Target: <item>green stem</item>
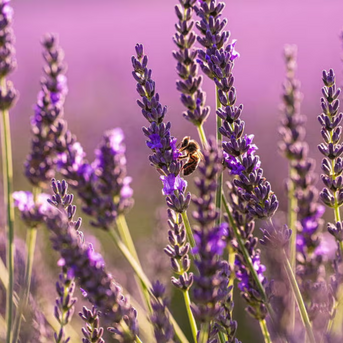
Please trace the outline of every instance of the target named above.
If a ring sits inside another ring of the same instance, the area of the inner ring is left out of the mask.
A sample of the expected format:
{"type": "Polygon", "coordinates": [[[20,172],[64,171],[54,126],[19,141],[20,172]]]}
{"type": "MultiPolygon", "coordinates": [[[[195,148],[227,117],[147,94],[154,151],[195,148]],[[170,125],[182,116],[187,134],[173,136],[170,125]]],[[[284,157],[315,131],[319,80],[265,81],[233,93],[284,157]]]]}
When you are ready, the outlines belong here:
{"type": "Polygon", "coordinates": [[[260,326],[262,333],[263,334],[265,343],[272,343],[272,341],[267,327],[265,319],[263,319],[259,321],[260,326]]]}
{"type": "Polygon", "coordinates": [[[208,343],[209,329],[209,323],[204,323],[201,328],[199,335],[199,343],[208,343]]]}
{"type": "Polygon", "coordinates": [[[136,339],[135,339],[137,343],[143,343],[141,339],[137,336],[136,335],[136,339]]]}
{"type": "MultiPolygon", "coordinates": [[[[125,216],[121,214],[117,217],[116,222],[120,238],[124,243],[133,257],[134,257],[138,264],[141,266],[131,235],[127,224],[125,216]]],[[[152,312],[149,293],[148,289],[145,287],[144,283],[139,280],[135,279],[142,292],[142,294],[145,300],[146,305],[150,312],[152,312]]],[[[135,278],[137,278],[136,275],[135,278]]]]}
{"type": "Polygon", "coordinates": [[[186,211],[185,211],[181,213],[181,214],[186,231],[188,239],[192,248],[194,248],[196,244],[195,241],[194,237],[190,224],[187,213],[186,211]]]}
{"type": "Polygon", "coordinates": [[[187,313],[190,325],[193,338],[194,342],[197,343],[197,331],[198,331],[196,322],[193,315],[190,304],[190,299],[188,290],[184,290],[186,291],[182,291],[184,298],[187,313]]]}
{"type": "Polygon", "coordinates": [[[296,280],[290,263],[286,253],[287,252],[283,251],[283,261],[285,269],[291,285],[296,301],[299,309],[300,315],[305,326],[306,332],[310,342],[315,343],[315,340],[311,325],[305,305],[299,288],[296,280]]]}
{"type": "Polygon", "coordinates": [[[203,148],[206,148],[208,144],[205,132],[204,131],[203,125],[201,124],[202,125],[197,125],[197,128],[198,132],[203,148]]]}
{"type": "MultiPolygon", "coordinates": [[[[152,286],[149,280],[145,274],[141,267],[132,255],[126,246],[121,240],[117,232],[112,228],[110,228],[109,231],[110,236],[113,240],[119,250],[123,255],[129,263],[138,277],[145,287],[149,292],[150,296],[154,296],[151,291],[152,286]]],[[[183,343],[188,343],[187,339],[175,320],[170,312],[168,311],[172,325],[174,326],[175,333],[179,340],[183,343]]]]}
{"type": "MultiPolygon", "coordinates": [[[[223,178],[223,173],[221,172],[218,177],[217,181],[216,200],[215,204],[219,212],[219,215],[216,221],[216,225],[219,225],[221,218],[222,209],[222,205],[221,200],[222,202],[222,195],[221,197],[222,192],[223,178]]],[[[217,143],[220,148],[222,144],[222,136],[220,132],[219,133],[219,129],[222,125],[222,121],[221,119],[217,114],[216,117],[216,127],[217,125],[216,133],[217,143]]],[[[219,98],[218,88],[216,85],[216,112],[221,106],[221,104],[219,98]]]]}
{"type": "MultiPolygon", "coordinates": [[[[3,178],[4,202],[6,209],[6,213],[7,217],[6,226],[8,244],[7,249],[7,268],[9,273],[8,286],[6,297],[6,315],[7,329],[6,342],[10,343],[12,338],[13,303],[14,270],[14,210],[12,194],[13,190],[13,168],[12,159],[11,138],[10,129],[9,110],[2,110],[2,123],[1,127],[2,149],[3,178]]],[[[6,80],[1,77],[0,83],[1,89],[4,94],[6,93],[6,80]]]]}
{"type": "Polygon", "coordinates": [[[228,339],[227,334],[226,336],[223,332],[219,332],[218,334],[220,342],[221,343],[226,343],[228,339]]]}

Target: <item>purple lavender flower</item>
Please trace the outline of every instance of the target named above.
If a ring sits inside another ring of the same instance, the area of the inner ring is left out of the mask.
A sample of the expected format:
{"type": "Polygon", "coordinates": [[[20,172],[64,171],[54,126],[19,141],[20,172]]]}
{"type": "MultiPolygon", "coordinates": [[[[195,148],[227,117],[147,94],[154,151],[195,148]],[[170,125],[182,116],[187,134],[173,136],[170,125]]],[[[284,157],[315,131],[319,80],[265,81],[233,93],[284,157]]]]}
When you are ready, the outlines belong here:
{"type": "Polygon", "coordinates": [[[76,142],[68,146],[65,153],[60,154],[58,164],[62,174],[69,180],[71,180],[71,186],[76,189],[84,205],[82,208],[85,213],[96,219],[90,222],[93,226],[108,230],[119,215],[127,212],[133,205],[133,191],[130,185],[132,178],[127,176],[124,137],[123,131],[119,128],[105,132],[102,140],[95,152],[96,157],[93,163],[89,164],[85,158],[86,156],[80,144],[76,142]]]}
{"type": "Polygon", "coordinates": [[[197,54],[197,50],[193,46],[196,40],[196,35],[193,30],[194,22],[192,19],[193,10],[196,0],[179,0],[180,4],[175,6],[175,11],[178,18],[178,22],[175,26],[177,31],[172,39],[178,48],[178,51],[173,51],[173,56],[177,61],[177,65],[176,69],[178,74],[181,79],[176,82],[177,89],[181,94],[181,102],[186,107],[187,111],[182,114],[188,120],[197,126],[202,125],[206,120],[209,115],[210,111],[209,107],[204,107],[206,99],[206,94],[201,90],[202,78],[203,77],[198,75],[198,68],[195,61],[197,54]]]}
{"type": "Polygon", "coordinates": [[[178,276],[173,276],[171,279],[172,284],[177,288],[184,291],[188,290],[191,286],[193,282],[193,273],[188,273],[191,263],[190,259],[188,254],[190,249],[190,245],[187,241],[187,236],[185,228],[183,223],[181,214],[174,211],[168,208],[168,223],[169,227],[168,236],[169,244],[164,250],[166,254],[170,257],[171,262],[171,266],[174,272],[178,276]]]}
{"type": "Polygon", "coordinates": [[[151,301],[151,305],[153,311],[150,317],[150,320],[154,328],[154,334],[157,342],[162,343],[170,343],[175,342],[174,329],[171,323],[167,310],[169,302],[165,297],[165,289],[164,285],[157,281],[152,285],[152,292],[154,296],[151,301]]]}
{"type": "Polygon", "coordinates": [[[34,186],[39,186],[46,187],[50,181],[55,176],[56,164],[56,154],[61,151],[65,150],[67,144],[72,142],[65,140],[66,123],[63,117],[63,108],[66,95],[68,91],[65,74],[66,66],[63,60],[64,56],[63,50],[59,47],[57,36],[52,34],[48,34],[43,37],[42,44],[44,49],[43,56],[46,63],[44,68],[45,76],[41,82],[41,89],[38,94],[37,101],[34,111],[34,115],[31,119],[31,124],[33,136],[31,144],[31,151],[25,163],[25,175],[34,186]]]}
{"type": "Polygon", "coordinates": [[[182,163],[178,160],[179,152],[176,146],[176,139],[170,135],[170,131],[171,125],[169,121],[166,125],[163,121],[167,111],[166,107],[163,107],[159,101],[159,94],[155,92],[155,83],[151,78],[152,71],[147,68],[148,58],[144,54],[142,45],[137,44],[135,48],[137,57],[133,56],[132,59],[133,71],[132,75],[137,82],[137,91],[142,98],[142,101],[138,100],[137,104],[141,107],[143,116],[149,121],[150,126],[142,128],[144,135],[148,138],[147,145],[153,152],[149,157],[150,162],[162,176],[161,177],[163,184],[163,194],[168,195],[166,199],[168,207],[175,211],[180,213],[186,210],[190,201],[190,192],[185,196],[185,191],[187,183],[180,175],[182,167],[182,163]]]}
{"type": "MultiPolygon", "coordinates": [[[[1,0],[0,3],[0,77],[4,78],[13,71],[16,67],[15,50],[13,45],[14,43],[14,36],[13,31],[11,26],[12,24],[13,10],[10,5],[10,1],[6,0],[1,0]]],[[[7,110],[13,106],[17,97],[17,93],[11,81],[6,80],[5,86],[1,87],[0,94],[0,110],[7,110]]]]}
{"type": "Polygon", "coordinates": [[[314,252],[320,243],[320,236],[317,234],[321,231],[322,222],[321,217],[324,212],[324,207],[318,204],[318,192],[314,185],[317,179],[316,175],[314,174],[315,162],[308,157],[308,146],[304,140],[305,134],[304,124],[307,118],[300,111],[302,96],[300,92],[300,82],[295,78],[296,66],[297,68],[296,57],[297,51],[296,46],[286,46],[284,50],[284,54],[286,66],[287,77],[283,85],[283,93],[282,98],[283,102],[281,109],[283,116],[281,123],[282,125],[279,131],[283,140],[279,145],[280,153],[290,161],[290,178],[287,184],[288,191],[291,196],[295,196],[297,201],[297,207],[289,210],[297,212],[298,228],[298,232],[294,231],[297,236],[296,243],[298,253],[297,263],[299,266],[299,270],[298,274],[302,280],[309,279],[316,282],[319,276],[321,260],[314,252]]]}
{"type": "Polygon", "coordinates": [[[79,312],[80,317],[84,320],[86,327],[82,327],[82,332],[84,336],[84,338],[82,338],[82,342],[85,343],[105,343],[104,339],[102,337],[104,331],[102,327],[100,327],[99,322],[100,321],[99,316],[99,311],[97,310],[95,306],[94,305],[90,311],[86,306],[83,306],[82,312],[79,312]]]}
{"type": "Polygon", "coordinates": [[[68,274],[67,270],[63,270],[59,277],[59,281],[56,284],[56,289],[58,296],[54,309],[55,313],[54,312],[55,317],[60,324],[60,329],[58,333],[55,333],[54,338],[56,343],[67,343],[70,341],[70,337],[66,338],[65,333],[64,326],[70,322],[74,312],[74,304],[76,303],[77,299],[73,297],[75,286],[74,278],[68,274]]]}
{"type": "MultiPolygon", "coordinates": [[[[81,220],[78,220],[76,225],[70,225],[69,219],[71,210],[67,210],[67,213],[55,212],[47,217],[47,227],[52,233],[53,248],[60,253],[62,259],[60,264],[74,277],[87,294],[88,300],[100,310],[116,326],[110,330],[117,335],[119,340],[124,337],[132,343],[138,333],[137,316],[135,309],[130,304],[129,299],[122,295],[120,287],[116,285],[111,275],[106,272],[104,263],[102,258],[99,254],[95,253],[92,247],[83,242],[82,237],[77,231],[81,224],[81,220]],[[128,330],[119,327],[122,320],[126,323],[128,330]]],[[[58,184],[52,186],[59,191],[52,197],[51,202],[56,205],[70,202],[72,199],[72,195],[66,196],[66,185],[58,184]],[[64,196],[58,196],[61,190],[64,196]]],[[[75,214],[75,207],[72,208],[75,214]]]]}
{"type": "Polygon", "coordinates": [[[229,313],[232,312],[233,306],[232,300],[230,294],[232,287],[228,285],[230,272],[228,265],[225,270],[221,257],[226,247],[229,233],[227,223],[215,224],[218,217],[219,213],[214,204],[215,192],[217,185],[216,179],[217,173],[221,171],[222,167],[222,158],[218,150],[214,139],[209,139],[208,149],[204,153],[204,161],[200,163],[199,168],[201,177],[195,181],[197,187],[200,195],[192,200],[198,209],[192,214],[200,226],[195,229],[194,233],[196,245],[192,252],[200,256],[195,262],[200,274],[194,277],[193,297],[194,303],[192,307],[195,317],[202,323],[208,324],[215,320],[217,327],[227,333],[230,341],[234,339],[237,323],[233,322],[229,313]],[[225,312],[229,316],[227,321],[222,320],[225,312]]]}
{"type": "Polygon", "coordinates": [[[253,135],[244,135],[245,123],[240,118],[244,106],[236,107],[236,90],[234,86],[234,79],[232,72],[237,54],[235,50],[236,40],[229,44],[225,47],[230,35],[229,31],[223,31],[228,20],[220,18],[224,7],[224,3],[216,3],[216,1],[201,1],[199,7],[195,7],[197,14],[202,20],[196,24],[202,36],[198,36],[198,41],[207,50],[198,50],[199,63],[203,72],[214,81],[218,90],[218,99],[222,107],[217,110],[218,117],[223,120],[222,125],[219,129],[219,133],[228,139],[223,145],[225,163],[228,168],[231,175],[237,175],[233,182],[234,186],[239,190],[239,194],[248,202],[248,207],[251,214],[254,218],[267,219],[273,215],[278,207],[278,201],[269,184],[263,176],[263,171],[260,167],[261,163],[259,157],[254,154],[257,149],[256,145],[252,144],[253,135]]]}
{"type": "MultiPolygon", "coordinates": [[[[340,88],[336,87],[334,71],[331,68],[329,72],[323,71],[323,78],[324,86],[322,89],[323,97],[321,100],[321,105],[323,113],[317,117],[322,126],[321,133],[324,140],[318,147],[324,158],[321,165],[323,173],[321,177],[325,187],[320,194],[320,198],[327,206],[335,209],[335,211],[339,211],[338,209],[343,203],[343,175],[342,177],[343,165],[342,160],[343,146],[339,144],[341,137],[341,127],[339,125],[343,117],[343,113],[339,113],[339,102],[338,98],[341,92],[340,88]]],[[[340,221],[339,217],[335,216],[335,220],[340,221]]]]}
{"type": "Polygon", "coordinates": [[[44,221],[45,216],[49,210],[49,206],[46,200],[50,197],[46,194],[42,193],[37,196],[36,202],[34,202],[34,198],[31,192],[20,191],[13,193],[14,205],[20,211],[21,217],[27,226],[27,227],[31,228],[35,227],[44,221]]]}

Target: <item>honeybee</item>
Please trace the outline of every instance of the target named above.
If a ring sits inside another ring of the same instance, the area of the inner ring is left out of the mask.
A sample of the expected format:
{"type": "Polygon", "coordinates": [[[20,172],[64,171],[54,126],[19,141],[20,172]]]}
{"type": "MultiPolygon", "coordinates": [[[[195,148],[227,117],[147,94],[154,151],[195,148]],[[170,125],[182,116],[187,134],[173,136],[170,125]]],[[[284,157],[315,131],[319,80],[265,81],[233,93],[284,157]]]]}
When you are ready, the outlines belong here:
{"type": "Polygon", "coordinates": [[[189,136],[185,136],[182,141],[179,145],[179,151],[184,153],[183,155],[179,156],[179,159],[187,159],[186,163],[183,165],[182,169],[185,176],[189,175],[195,171],[203,157],[202,153],[201,153],[199,144],[194,140],[190,139],[190,137],[189,136]]]}

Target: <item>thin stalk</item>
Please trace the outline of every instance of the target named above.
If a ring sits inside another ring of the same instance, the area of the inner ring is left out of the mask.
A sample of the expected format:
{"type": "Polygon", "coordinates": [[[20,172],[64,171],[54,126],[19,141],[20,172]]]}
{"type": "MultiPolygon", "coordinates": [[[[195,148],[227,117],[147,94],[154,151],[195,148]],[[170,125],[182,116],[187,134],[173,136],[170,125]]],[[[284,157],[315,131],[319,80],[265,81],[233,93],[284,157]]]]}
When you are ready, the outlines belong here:
{"type": "MultiPolygon", "coordinates": [[[[118,234],[114,229],[110,229],[109,232],[110,236],[113,240],[119,250],[123,255],[129,263],[138,277],[145,287],[149,292],[150,296],[154,296],[151,291],[152,286],[149,280],[145,274],[141,267],[132,255],[126,246],[121,240],[118,234]]],[[[168,313],[170,317],[171,323],[173,324],[176,335],[181,342],[182,343],[188,343],[187,339],[175,320],[172,315],[168,309],[168,313]]]]}
{"type": "Polygon", "coordinates": [[[222,332],[219,332],[218,334],[220,343],[226,343],[228,339],[228,336],[222,332]]]}
{"type": "Polygon", "coordinates": [[[137,336],[136,335],[136,339],[135,339],[137,343],[143,343],[141,339],[137,336]]]}
{"type": "MultiPolygon", "coordinates": [[[[13,329],[13,335],[12,342],[16,343],[19,337],[20,330],[22,318],[22,313],[28,302],[30,291],[32,272],[37,233],[37,227],[27,228],[26,238],[27,256],[26,261],[27,261],[25,270],[25,274],[24,278],[25,282],[20,298],[19,305],[15,318],[13,329]]],[[[36,203],[37,197],[40,190],[38,187],[33,187],[33,197],[34,203],[36,203]]]]}
{"type": "Polygon", "coordinates": [[[181,213],[181,214],[186,231],[188,239],[192,248],[194,248],[196,244],[195,241],[193,234],[188,217],[187,212],[185,211],[181,213]]]}
{"type": "Polygon", "coordinates": [[[260,326],[262,333],[264,337],[264,342],[267,343],[272,343],[272,341],[268,330],[267,327],[265,319],[263,319],[259,321],[260,326]]]}
{"type": "Polygon", "coordinates": [[[209,329],[209,325],[208,323],[204,323],[201,328],[199,335],[199,343],[208,343],[209,329]]]}
{"type": "Polygon", "coordinates": [[[289,260],[285,251],[283,251],[283,261],[285,269],[292,287],[293,292],[298,306],[300,315],[305,327],[308,338],[311,343],[316,343],[315,338],[313,333],[312,328],[304,302],[299,288],[296,280],[291,266],[289,260]]]}
{"type": "MultiPolygon", "coordinates": [[[[290,263],[293,271],[295,274],[296,266],[296,246],[297,232],[296,227],[297,215],[296,210],[297,204],[297,200],[295,196],[295,186],[292,180],[292,184],[289,188],[288,193],[288,227],[292,230],[292,234],[290,238],[290,263]]],[[[290,302],[290,332],[294,332],[295,320],[295,300],[293,296],[290,302]]],[[[291,180],[294,173],[294,169],[290,166],[289,170],[290,180],[291,180]]]]}
{"type": "MultiPolygon", "coordinates": [[[[215,204],[219,212],[219,215],[216,221],[216,225],[219,225],[221,218],[222,209],[222,205],[221,200],[222,202],[222,195],[221,197],[222,192],[223,178],[223,173],[221,172],[218,177],[217,181],[216,200],[215,204]]],[[[218,146],[222,146],[222,136],[220,132],[219,133],[219,129],[222,125],[222,121],[220,117],[216,115],[216,127],[217,125],[216,134],[217,142],[218,146]]],[[[219,98],[218,88],[217,85],[215,89],[216,91],[216,112],[221,106],[221,104],[219,98]]]]}
{"type": "Polygon", "coordinates": [[[207,141],[206,135],[202,124],[196,126],[198,131],[198,134],[200,138],[203,148],[206,148],[208,144],[207,141]]]}
{"type": "MultiPolygon", "coordinates": [[[[14,210],[12,194],[13,190],[13,170],[12,157],[11,138],[10,129],[9,110],[2,110],[2,123],[1,128],[2,150],[3,178],[4,200],[6,211],[7,220],[5,225],[6,227],[8,244],[7,247],[7,268],[9,273],[8,288],[6,295],[6,317],[7,327],[6,342],[10,343],[12,338],[13,305],[14,268],[14,210]]],[[[0,78],[0,86],[4,95],[6,92],[6,82],[5,78],[0,78]]]]}
{"type": "MultiPolygon", "coordinates": [[[[132,255],[140,266],[141,266],[131,235],[124,215],[119,215],[116,220],[116,222],[118,230],[120,237],[132,255]]],[[[141,281],[136,279],[136,281],[141,290],[141,292],[145,300],[146,305],[150,312],[152,312],[149,293],[148,289],[145,286],[141,281]]],[[[135,278],[137,278],[136,275],[135,278]]]]}
{"type": "Polygon", "coordinates": [[[190,299],[188,290],[184,290],[186,291],[182,291],[184,298],[187,313],[190,325],[193,338],[194,342],[197,343],[197,331],[198,333],[197,325],[192,312],[190,305],[190,299]]]}

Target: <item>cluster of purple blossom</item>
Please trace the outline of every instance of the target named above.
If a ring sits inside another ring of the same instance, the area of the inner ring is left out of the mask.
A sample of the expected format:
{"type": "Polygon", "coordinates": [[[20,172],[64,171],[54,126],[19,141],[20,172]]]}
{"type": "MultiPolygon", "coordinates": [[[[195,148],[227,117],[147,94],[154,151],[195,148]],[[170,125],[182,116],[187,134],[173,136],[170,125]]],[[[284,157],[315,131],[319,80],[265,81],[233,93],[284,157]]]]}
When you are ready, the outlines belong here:
{"type": "MultiPolygon", "coordinates": [[[[301,99],[300,84],[296,77],[296,47],[288,46],[284,52],[287,72],[283,87],[280,153],[289,161],[289,178],[286,186],[289,202],[287,225],[273,218],[280,204],[263,172],[253,134],[245,134],[245,123],[242,118],[243,105],[236,105],[237,99],[233,69],[239,55],[235,49],[236,43],[225,28],[227,21],[223,16],[224,3],[216,0],[180,0],[175,9],[177,20],[174,42],[178,50],[173,52],[179,77],[176,86],[185,110],[183,117],[196,126],[202,146],[202,154],[198,144],[188,138],[184,146],[171,133],[171,123],[165,121],[167,107],[161,104],[143,46],[137,43],[132,60],[133,76],[140,99],[137,103],[149,125],[142,129],[150,152],[149,163],[159,174],[167,207],[168,243],[164,250],[170,261],[172,285],[182,293],[191,334],[187,338],[171,312],[165,285],[158,280],[150,282],[142,267],[128,228],[125,217],[133,205],[131,179],[127,173],[123,130],[119,128],[106,131],[95,152],[95,160],[89,163],[80,143],[68,128],[64,113],[64,104],[68,91],[64,55],[56,35],[48,34],[43,39],[44,76],[31,120],[32,138],[30,152],[24,165],[25,175],[33,187],[31,192],[12,192],[10,143],[7,124],[2,127],[6,148],[3,155],[8,242],[6,265],[0,265],[0,275],[4,290],[0,287],[0,295],[6,291],[6,343],[25,342],[25,330],[21,330],[22,320],[27,314],[27,307],[39,308],[33,298],[31,283],[37,228],[44,224],[48,229],[52,246],[59,256],[57,264],[61,271],[56,285],[55,322],[49,321],[50,316],[37,309],[28,325],[35,331],[35,341],[54,341],[58,343],[74,341],[70,328],[77,299],[73,292],[79,288],[85,301],[91,302],[91,310],[85,305],[79,315],[84,322],[82,343],[102,343],[108,341],[130,343],[150,342],[239,343],[234,310],[234,289],[236,285],[247,305],[246,310],[259,323],[264,342],[339,342],[343,340],[342,318],[338,315],[342,297],[343,225],[339,212],[343,202],[343,148],[340,144],[343,114],[339,112],[340,89],[336,85],[334,70],[324,71],[321,107],[323,113],[318,116],[323,142],[318,147],[324,158],[321,165],[324,188],[319,194],[315,186],[314,161],[308,157],[309,149],[305,139],[305,117],[300,112],[301,99]],[[109,272],[104,260],[81,230],[82,218],[74,219],[77,209],[73,203],[75,194],[82,201],[81,209],[89,217],[91,226],[103,229],[133,269],[143,305],[128,295],[109,272]],[[14,294],[14,259],[13,204],[19,211],[27,230],[27,253],[24,280],[14,294]],[[212,81],[216,91],[216,138],[206,138],[204,126],[210,115],[199,69],[212,81]],[[333,210],[335,221],[327,224],[327,231],[337,243],[333,259],[324,258],[322,233],[324,208],[320,201],[333,210]],[[197,195],[187,192],[185,165],[190,163],[199,170],[194,182],[197,195]],[[253,231],[260,224],[263,237],[259,240],[253,231]],[[196,209],[192,213],[194,224],[189,221],[187,213],[191,205],[196,209]],[[263,254],[273,263],[266,266],[260,262],[263,254]],[[56,181],[58,173],[66,180],[56,181]],[[143,317],[148,317],[149,323],[144,325],[143,317]],[[227,184],[223,184],[223,175],[227,176],[227,184]],[[68,194],[68,184],[74,193],[68,194]],[[46,194],[51,187],[53,196],[46,194]],[[194,47],[197,40],[201,48],[194,47]]],[[[13,11],[8,0],[0,0],[0,109],[4,124],[16,96],[12,83],[5,78],[16,66],[11,25],[13,11]]]]}

